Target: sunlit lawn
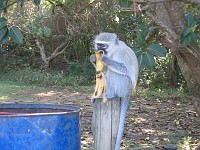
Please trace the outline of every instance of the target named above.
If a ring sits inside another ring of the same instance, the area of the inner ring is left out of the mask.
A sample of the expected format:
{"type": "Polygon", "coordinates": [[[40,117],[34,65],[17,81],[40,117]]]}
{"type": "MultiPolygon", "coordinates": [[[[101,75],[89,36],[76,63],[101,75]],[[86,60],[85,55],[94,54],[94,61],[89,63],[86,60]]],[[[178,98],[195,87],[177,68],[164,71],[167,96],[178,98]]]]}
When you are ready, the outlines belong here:
{"type": "Polygon", "coordinates": [[[25,90],[33,88],[31,86],[23,85],[18,83],[6,81],[0,81],[0,102],[4,102],[11,99],[24,99],[27,97],[24,97],[24,95],[17,94],[25,90]]]}

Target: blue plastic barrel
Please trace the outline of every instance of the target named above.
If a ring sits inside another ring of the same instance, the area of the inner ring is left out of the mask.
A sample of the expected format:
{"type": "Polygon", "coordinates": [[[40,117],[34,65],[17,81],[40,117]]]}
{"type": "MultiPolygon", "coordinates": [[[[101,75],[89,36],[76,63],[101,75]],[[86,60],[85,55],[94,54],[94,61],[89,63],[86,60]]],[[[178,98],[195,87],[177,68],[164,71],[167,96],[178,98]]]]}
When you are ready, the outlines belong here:
{"type": "Polygon", "coordinates": [[[80,122],[79,118],[80,108],[75,106],[58,105],[42,104],[0,104],[0,150],[80,150],[80,122]]]}

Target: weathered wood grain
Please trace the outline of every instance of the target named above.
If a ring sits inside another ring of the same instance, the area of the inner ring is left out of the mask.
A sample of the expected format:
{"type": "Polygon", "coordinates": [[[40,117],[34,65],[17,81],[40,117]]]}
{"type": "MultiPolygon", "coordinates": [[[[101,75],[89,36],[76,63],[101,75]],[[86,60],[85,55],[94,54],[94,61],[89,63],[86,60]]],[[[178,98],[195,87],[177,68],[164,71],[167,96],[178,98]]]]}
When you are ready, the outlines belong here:
{"type": "Polygon", "coordinates": [[[95,100],[93,108],[94,108],[93,113],[93,127],[94,145],[94,149],[97,150],[113,150],[115,145],[116,138],[118,129],[119,118],[120,114],[120,99],[118,98],[108,100],[106,103],[101,100],[100,98],[95,100]]]}

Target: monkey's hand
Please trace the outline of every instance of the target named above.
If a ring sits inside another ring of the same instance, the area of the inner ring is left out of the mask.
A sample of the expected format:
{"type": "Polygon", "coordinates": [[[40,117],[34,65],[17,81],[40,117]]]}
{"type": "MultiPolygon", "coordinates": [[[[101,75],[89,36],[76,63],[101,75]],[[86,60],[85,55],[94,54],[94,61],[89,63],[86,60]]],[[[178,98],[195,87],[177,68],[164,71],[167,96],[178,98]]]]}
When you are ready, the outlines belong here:
{"type": "Polygon", "coordinates": [[[93,65],[98,73],[98,71],[103,71],[104,67],[104,65],[100,59],[100,58],[102,54],[101,53],[103,52],[99,51],[97,53],[96,51],[94,55],[93,53],[90,57],[90,60],[93,65]]]}
{"type": "Polygon", "coordinates": [[[109,58],[106,56],[108,55],[102,54],[100,58],[100,61],[105,63],[106,65],[109,61],[109,58]]]}
{"type": "Polygon", "coordinates": [[[101,50],[96,52],[95,51],[96,61],[96,67],[97,73],[99,71],[103,71],[104,65],[104,63],[99,59],[101,59],[101,55],[103,55],[101,50]]]}
{"type": "Polygon", "coordinates": [[[90,56],[90,60],[92,63],[96,63],[96,58],[95,54],[93,54],[90,56]]]}

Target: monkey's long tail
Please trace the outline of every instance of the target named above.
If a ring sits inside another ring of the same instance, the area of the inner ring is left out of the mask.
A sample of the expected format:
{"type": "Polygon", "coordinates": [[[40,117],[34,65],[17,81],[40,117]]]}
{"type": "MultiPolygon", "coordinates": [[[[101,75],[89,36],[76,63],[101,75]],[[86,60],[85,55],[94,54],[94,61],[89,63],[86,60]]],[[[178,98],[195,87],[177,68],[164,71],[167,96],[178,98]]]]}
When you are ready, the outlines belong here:
{"type": "Polygon", "coordinates": [[[114,150],[120,150],[121,141],[123,136],[124,127],[126,115],[127,110],[130,97],[131,96],[126,96],[128,97],[121,98],[121,102],[120,115],[118,130],[116,141],[114,150]]]}

